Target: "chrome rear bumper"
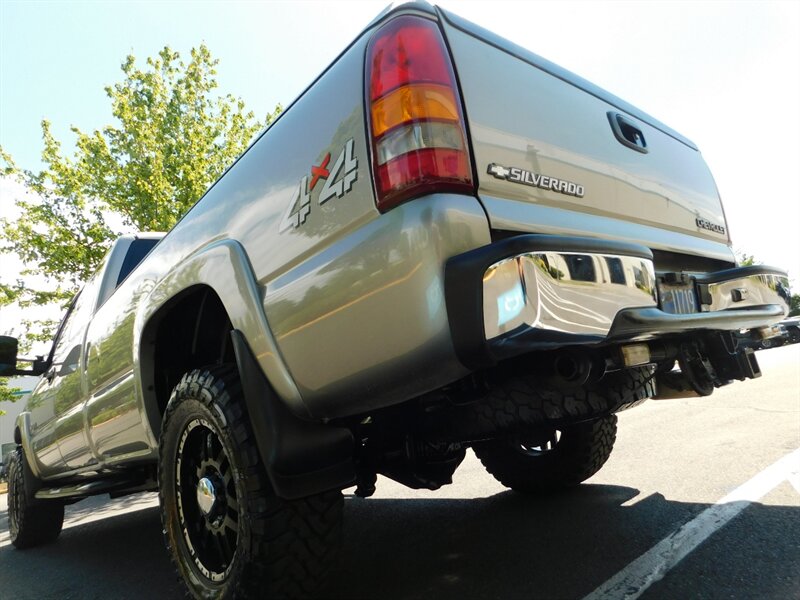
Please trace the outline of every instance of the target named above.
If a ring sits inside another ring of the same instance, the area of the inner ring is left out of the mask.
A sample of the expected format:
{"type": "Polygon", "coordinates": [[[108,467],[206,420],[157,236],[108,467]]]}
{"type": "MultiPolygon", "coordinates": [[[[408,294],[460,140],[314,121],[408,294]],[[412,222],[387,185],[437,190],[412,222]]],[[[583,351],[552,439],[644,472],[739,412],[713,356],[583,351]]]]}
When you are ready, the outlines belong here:
{"type": "Polygon", "coordinates": [[[729,269],[715,273],[656,273],[650,250],[640,245],[590,239],[543,235],[521,235],[449,259],[446,270],[446,291],[451,333],[460,359],[469,368],[489,367],[500,359],[531,350],[577,344],[588,344],[645,339],[700,330],[735,331],[769,326],[781,320],[788,312],[789,293],[787,273],[774,268],[758,266],[729,269]]]}
{"type": "Polygon", "coordinates": [[[718,311],[773,304],[782,305],[788,314],[791,296],[787,273],[783,270],[761,265],[754,265],[724,270],[707,274],[698,274],[693,276],[703,311],[718,311]]]}
{"type": "Polygon", "coordinates": [[[607,335],[618,312],[624,308],[657,306],[656,281],[652,259],[610,254],[542,251],[522,254],[498,262],[490,266],[483,274],[483,305],[485,338],[491,340],[521,327],[584,335],[607,335]]]}

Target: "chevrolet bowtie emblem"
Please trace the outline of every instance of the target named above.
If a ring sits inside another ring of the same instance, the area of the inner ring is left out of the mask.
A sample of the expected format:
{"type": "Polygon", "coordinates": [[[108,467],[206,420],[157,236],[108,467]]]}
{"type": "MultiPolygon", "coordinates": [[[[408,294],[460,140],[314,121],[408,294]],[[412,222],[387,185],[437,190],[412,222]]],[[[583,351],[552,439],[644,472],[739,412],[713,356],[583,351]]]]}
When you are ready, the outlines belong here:
{"type": "Polygon", "coordinates": [[[506,179],[510,172],[507,168],[493,163],[489,165],[488,173],[494,175],[497,177],[502,179],[506,179]]]}

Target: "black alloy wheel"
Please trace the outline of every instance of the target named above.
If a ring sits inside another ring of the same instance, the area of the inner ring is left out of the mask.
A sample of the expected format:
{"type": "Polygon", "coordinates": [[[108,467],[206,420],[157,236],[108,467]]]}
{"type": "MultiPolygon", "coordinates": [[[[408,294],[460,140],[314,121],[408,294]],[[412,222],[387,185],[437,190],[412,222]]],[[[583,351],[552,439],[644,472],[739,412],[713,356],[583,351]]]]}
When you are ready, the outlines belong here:
{"type": "Polygon", "coordinates": [[[262,599],[308,597],[321,587],[332,569],[340,542],[343,499],[338,489],[295,500],[282,499],[275,495],[264,467],[248,417],[237,370],[232,364],[191,371],[184,375],[173,391],[164,415],[159,448],[159,496],[165,541],[178,572],[193,597],[207,599],[256,598],[262,599]]]}
{"type": "Polygon", "coordinates": [[[554,452],[562,436],[562,430],[553,428],[544,431],[538,434],[515,439],[512,444],[515,450],[521,454],[528,457],[538,457],[550,452],[554,452]]]}
{"type": "Polygon", "coordinates": [[[201,418],[195,418],[186,425],[178,446],[176,480],[178,510],[183,527],[184,540],[198,570],[210,580],[216,582],[223,581],[230,572],[235,559],[239,533],[239,512],[238,497],[228,453],[211,423],[201,418]]]}

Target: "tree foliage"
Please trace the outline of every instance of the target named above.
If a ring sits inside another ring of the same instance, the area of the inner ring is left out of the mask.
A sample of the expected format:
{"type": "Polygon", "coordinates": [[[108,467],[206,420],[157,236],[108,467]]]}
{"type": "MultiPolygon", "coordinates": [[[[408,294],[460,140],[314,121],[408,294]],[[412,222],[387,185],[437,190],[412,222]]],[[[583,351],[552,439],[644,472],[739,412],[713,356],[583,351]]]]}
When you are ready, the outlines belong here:
{"type": "Polygon", "coordinates": [[[20,391],[19,388],[12,388],[8,386],[6,379],[0,377],[0,416],[6,413],[2,410],[3,402],[13,402],[18,398],[17,393],[20,391]]]}
{"type": "MultiPolygon", "coordinates": [[[[42,169],[36,172],[18,167],[9,152],[0,147],[0,175],[16,178],[31,194],[15,200],[20,213],[17,219],[0,219],[0,251],[16,253],[25,265],[18,281],[0,281],[0,306],[16,303],[23,307],[58,303],[63,307],[97,268],[115,237],[127,231],[167,231],[244,150],[257,133],[282,111],[280,104],[260,122],[245,106],[243,101],[230,95],[215,96],[217,61],[203,45],[191,50],[188,62],[167,46],[142,66],[131,55],[120,65],[124,76],[120,82],[105,88],[115,122],[89,134],[71,126],[76,142],[71,156],[64,152],[47,119],[42,121],[42,169]]],[[[23,321],[21,350],[25,353],[33,342],[50,340],[56,325],[55,321],[23,321]]],[[[0,401],[14,399],[13,390],[0,378],[0,401]]]]}
{"type": "Polygon", "coordinates": [[[746,252],[742,252],[739,256],[739,266],[751,266],[761,264],[761,262],[753,255],[747,254],[746,252]]]}
{"type": "Polygon", "coordinates": [[[18,168],[10,154],[0,147],[0,160],[4,174],[18,178],[32,194],[33,199],[16,199],[21,213],[19,220],[2,222],[3,250],[16,252],[25,264],[24,281],[0,283],[0,306],[16,301],[23,306],[47,304],[54,301],[64,304],[96,269],[111,243],[123,231],[167,231],[197,201],[210,184],[242,153],[258,131],[280,113],[280,105],[260,123],[242,101],[230,95],[215,97],[217,61],[205,46],[191,50],[190,59],[185,63],[178,53],[167,47],[141,67],[132,55],[122,63],[123,81],[104,89],[111,102],[115,123],[88,134],[73,126],[77,144],[71,157],[64,153],[47,120],[42,121],[42,171],[35,172],[18,168]],[[44,285],[32,286],[27,276],[44,276],[44,285]]]}
{"type": "Polygon", "coordinates": [[[790,300],[790,311],[788,316],[791,317],[800,316],[800,294],[796,293],[791,295],[790,300]]]}

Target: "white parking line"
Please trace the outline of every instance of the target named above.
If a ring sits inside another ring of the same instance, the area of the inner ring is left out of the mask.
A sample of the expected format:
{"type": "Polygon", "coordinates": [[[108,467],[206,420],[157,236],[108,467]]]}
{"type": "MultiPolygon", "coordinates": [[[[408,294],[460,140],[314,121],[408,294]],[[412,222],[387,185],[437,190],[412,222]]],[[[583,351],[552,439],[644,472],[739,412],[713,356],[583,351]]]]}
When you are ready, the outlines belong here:
{"type": "Polygon", "coordinates": [[[800,448],[780,459],[707,509],[691,521],[680,527],[584,598],[584,600],[632,600],[639,597],[645,590],[660,579],[706,539],[754,502],[758,501],[781,483],[788,480],[797,488],[796,482],[800,479],[800,448]]]}

